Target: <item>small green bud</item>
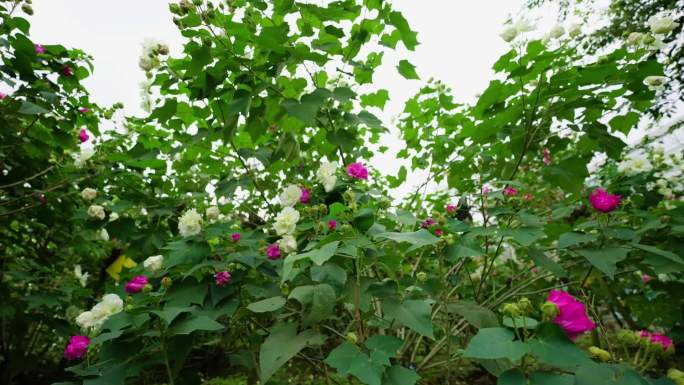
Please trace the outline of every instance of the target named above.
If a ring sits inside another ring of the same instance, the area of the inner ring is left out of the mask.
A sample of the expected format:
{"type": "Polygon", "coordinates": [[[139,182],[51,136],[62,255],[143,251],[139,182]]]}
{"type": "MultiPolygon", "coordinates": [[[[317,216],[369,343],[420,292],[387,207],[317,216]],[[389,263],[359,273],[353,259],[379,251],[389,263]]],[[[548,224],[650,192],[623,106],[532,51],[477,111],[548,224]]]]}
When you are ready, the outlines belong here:
{"type": "Polygon", "coordinates": [[[421,271],[416,274],[416,277],[419,282],[424,282],[426,281],[428,277],[426,272],[421,271]]]}
{"type": "Polygon", "coordinates": [[[556,304],[548,301],[541,305],[541,311],[545,318],[549,320],[555,319],[559,314],[560,312],[556,304]]]}
{"type": "Polygon", "coordinates": [[[519,309],[518,305],[517,305],[513,303],[508,303],[503,305],[502,312],[506,315],[512,317],[516,317],[521,315],[520,309],[519,309]]]}
{"type": "Polygon", "coordinates": [[[171,287],[173,282],[173,281],[170,277],[166,276],[162,278],[161,283],[162,286],[167,289],[171,287]]]}
{"type": "Polygon", "coordinates": [[[321,215],[327,215],[328,211],[328,209],[326,205],[325,204],[321,204],[318,206],[318,210],[321,215]]]}
{"type": "Polygon", "coordinates": [[[392,204],[391,200],[385,197],[384,197],[380,200],[379,204],[380,208],[385,209],[387,209],[392,206],[390,205],[392,204]]]}
{"type": "Polygon", "coordinates": [[[24,12],[29,15],[33,15],[34,12],[32,6],[28,4],[23,4],[21,8],[23,12],[24,12]]]}
{"type": "Polygon", "coordinates": [[[358,342],[358,338],[356,334],[353,332],[348,332],[346,336],[347,343],[348,342],[354,344],[355,344],[358,342]]]}
{"type": "Polygon", "coordinates": [[[595,346],[591,346],[588,350],[591,357],[599,360],[602,362],[606,362],[610,360],[611,356],[609,352],[600,348],[595,346]]]}
{"type": "Polygon", "coordinates": [[[533,308],[531,301],[526,297],[522,297],[518,302],[517,304],[523,314],[529,314],[532,312],[533,308]]]}
{"type": "Polygon", "coordinates": [[[153,286],[152,285],[148,283],[143,286],[142,291],[144,293],[148,293],[152,291],[153,290],[153,286]]]}
{"type": "Polygon", "coordinates": [[[127,303],[125,307],[125,311],[131,311],[135,308],[134,307],[131,303],[127,303]]]}
{"type": "Polygon", "coordinates": [[[634,331],[626,329],[621,329],[617,334],[617,340],[621,343],[628,347],[633,347],[637,345],[639,341],[638,335],[634,331]]]}
{"type": "Polygon", "coordinates": [[[453,245],[455,242],[455,238],[453,234],[449,234],[446,238],[446,243],[449,245],[453,245]]]}

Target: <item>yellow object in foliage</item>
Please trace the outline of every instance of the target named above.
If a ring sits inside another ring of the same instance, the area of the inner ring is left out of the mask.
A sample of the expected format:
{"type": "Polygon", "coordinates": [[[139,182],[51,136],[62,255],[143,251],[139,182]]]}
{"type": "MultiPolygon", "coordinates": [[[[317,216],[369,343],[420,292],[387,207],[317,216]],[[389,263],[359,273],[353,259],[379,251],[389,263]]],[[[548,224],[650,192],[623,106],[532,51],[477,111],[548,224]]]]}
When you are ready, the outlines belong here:
{"type": "Polygon", "coordinates": [[[124,267],[129,269],[136,266],[138,264],[134,260],[124,255],[120,255],[108,268],[107,266],[106,272],[113,278],[117,281],[121,280],[120,279],[120,273],[124,267]]]}

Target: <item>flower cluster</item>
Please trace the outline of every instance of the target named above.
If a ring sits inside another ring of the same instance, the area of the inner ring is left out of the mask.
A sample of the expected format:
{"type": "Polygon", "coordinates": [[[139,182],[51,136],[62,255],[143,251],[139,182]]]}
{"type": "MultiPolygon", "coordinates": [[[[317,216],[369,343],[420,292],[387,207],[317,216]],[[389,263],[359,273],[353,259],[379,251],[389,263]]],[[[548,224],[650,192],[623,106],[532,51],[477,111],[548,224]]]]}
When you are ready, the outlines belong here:
{"type": "Polygon", "coordinates": [[[221,287],[225,286],[230,283],[231,279],[231,275],[230,272],[226,271],[221,271],[216,273],[215,272],[214,279],[217,286],[221,287]]]}
{"type": "Polygon", "coordinates": [[[109,317],[122,311],[123,309],[123,301],[117,294],[107,294],[103,296],[101,301],[94,306],[91,310],[83,312],[76,317],[75,321],[77,325],[84,329],[89,330],[98,329],[109,317]]]}
{"type": "Polygon", "coordinates": [[[164,258],[162,255],[154,255],[156,256],[151,256],[147,258],[143,261],[143,266],[147,271],[151,272],[155,272],[159,271],[162,267],[163,266],[164,258]]]}

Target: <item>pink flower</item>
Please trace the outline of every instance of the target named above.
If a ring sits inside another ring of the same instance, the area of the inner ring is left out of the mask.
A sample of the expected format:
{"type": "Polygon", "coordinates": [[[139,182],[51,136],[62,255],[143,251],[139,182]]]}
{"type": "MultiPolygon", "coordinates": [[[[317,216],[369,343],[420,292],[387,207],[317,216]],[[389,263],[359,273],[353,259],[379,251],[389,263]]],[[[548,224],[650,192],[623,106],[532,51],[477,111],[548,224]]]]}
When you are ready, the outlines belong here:
{"type": "Polygon", "coordinates": [[[82,358],[85,354],[90,343],[90,338],[86,336],[78,335],[70,337],[68,344],[65,349],[64,354],[64,358],[68,360],[73,360],[82,358]]]}
{"type": "Polygon", "coordinates": [[[84,114],[89,112],[90,110],[89,108],[85,107],[81,107],[77,110],[81,113],[85,113],[84,114]]]}
{"type": "Polygon", "coordinates": [[[642,282],[645,284],[649,283],[652,279],[652,277],[651,276],[647,274],[643,274],[641,278],[642,282]]]}
{"type": "Polygon", "coordinates": [[[641,331],[640,336],[641,338],[648,339],[650,343],[655,344],[661,345],[664,350],[668,350],[673,344],[671,339],[665,335],[657,333],[650,333],[644,330],[645,331],[641,331]]]}
{"type": "Polygon", "coordinates": [[[7,97],[7,94],[0,92],[0,100],[1,100],[7,97]]]}
{"type": "Polygon", "coordinates": [[[337,221],[334,219],[330,219],[327,224],[330,231],[334,231],[336,229],[337,225],[337,221]]]}
{"type": "Polygon", "coordinates": [[[552,163],[550,152],[546,147],[543,151],[543,163],[548,166],[549,165],[552,163]]]}
{"type": "Polygon", "coordinates": [[[421,227],[424,228],[428,228],[436,223],[436,222],[433,218],[429,217],[428,217],[421,223],[421,227]]]}
{"type": "Polygon", "coordinates": [[[519,191],[511,186],[506,186],[503,191],[503,194],[509,197],[517,196],[518,192],[519,191]]]}
{"type": "Polygon", "coordinates": [[[457,209],[455,205],[451,204],[447,204],[446,207],[446,211],[450,214],[454,213],[456,210],[457,209]]]}
{"type": "Polygon", "coordinates": [[[129,281],[125,286],[125,292],[130,294],[134,294],[140,292],[147,283],[148,285],[148,278],[144,275],[138,275],[129,281]]]}
{"type": "Polygon", "coordinates": [[[600,212],[607,213],[612,211],[619,206],[621,199],[621,195],[610,194],[606,192],[603,188],[596,188],[589,196],[589,201],[593,208],[600,212]]]}
{"type": "Polygon", "coordinates": [[[231,233],[231,238],[233,242],[237,242],[241,239],[241,235],[238,233],[233,233],[232,235],[231,233]]]}
{"type": "Polygon", "coordinates": [[[222,271],[215,273],[214,277],[216,285],[222,287],[228,284],[231,280],[231,276],[230,272],[226,271],[222,271]]]}
{"type": "Polygon", "coordinates": [[[41,54],[45,53],[45,48],[40,44],[35,44],[35,51],[37,54],[41,54]]]}
{"type": "Polygon", "coordinates": [[[443,234],[443,230],[441,229],[436,229],[434,232],[435,235],[439,237],[441,237],[443,234]]]}
{"type": "Polygon", "coordinates": [[[79,133],[79,138],[82,143],[88,141],[89,137],[88,133],[87,133],[86,129],[81,129],[79,133]]]}
{"type": "Polygon", "coordinates": [[[524,200],[529,201],[534,199],[534,196],[530,193],[526,193],[523,198],[524,200]]]}
{"type": "Polygon", "coordinates": [[[281,251],[278,245],[279,244],[272,244],[268,246],[266,250],[267,256],[269,260],[276,260],[280,258],[281,256],[281,251]]]}
{"type": "Polygon", "coordinates": [[[559,313],[553,321],[561,327],[566,333],[570,339],[574,340],[580,335],[597,327],[588,316],[584,304],[578,301],[571,295],[565,291],[551,290],[546,301],[554,303],[558,307],[559,313]]]}
{"type": "Polygon", "coordinates": [[[301,191],[300,199],[300,203],[305,204],[309,202],[310,200],[310,192],[307,188],[303,187],[300,187],[301,191]]]}
{"type": "Polygon", "coordinates": [[[490,188],[486,186],[484,186],[481,191],[482,195],[488,195],[490,191],[490,188]]]}
{"type": "Polygon", "coordinates": [[[368,172],[367,168],[361,163],[359,162],[355,162],[350,164],[347,166],[347,174],[351,177],[357,179],[364,179],[364,180],[368,179],[368,172]]]}
{"type": "Polygon", "coordinates": [[[68,66],[64,66],[61,71],[63,75],[68,77],[73,76],[73,72],[72,68],[68,66]]]}

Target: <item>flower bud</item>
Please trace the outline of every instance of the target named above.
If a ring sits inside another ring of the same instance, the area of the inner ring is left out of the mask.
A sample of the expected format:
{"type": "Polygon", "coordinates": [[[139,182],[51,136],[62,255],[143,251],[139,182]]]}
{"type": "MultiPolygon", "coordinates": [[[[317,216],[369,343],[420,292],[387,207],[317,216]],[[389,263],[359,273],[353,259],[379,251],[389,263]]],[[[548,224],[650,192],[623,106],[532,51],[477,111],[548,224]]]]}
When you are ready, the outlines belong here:
{"type": "Polygon", "coordinates": [[[390,205],[392,204],[391,200],[385,197],[384,197],[379,201],[380,208],[385,209],[387,209],[392,206],[390,205]]]}
{"type": "Polygon", "coordinates": [[[327,215],[328,211],[328,209],[326,205],[325,204],[321,204],[318,206],[318,210],[321,215],[327,215]]]}
{"type": "Polygon", "coordinates": [[[142,291],[144,293],[148,293],[152,291],[153,290],[153,286],[152,285],[148,283],[143,286],[142,291]]]}
{"type": "Polygon", "coordinates": [[[609,352],[600,348],[595,346],[591,346],[588,350],[591,357],[599,360],[602,362],[606,362],[610,360],[611,356],[609,352]]]}
{"type": "Polygon", "coordinates": [[[455,242],[455,238],[453,234],[449,234],[446,238],[446,243],[449,245],[453,245],[455,242]]]}
{"type": "Polygon", "coordinates": [[[356,334],[353,332],[348,332],[346,336],[347,343],[348,342],[354,344],[355,344],[358,342],[358,338],[356,334]]]}
{"type": "Polygon", "coordinates": [[[502,310],[504,314],[511,317],[515,317],[520,316],[521,313],[519,308],[517,304],[512,303],[508,303],[503,306],[502,310]]]}
{"type": "Polygon", "coordinates": [[[416,274],[416,277],[419,282],[424,282],[426,281],[428,277],[426,272],[421,271],[416,274]]]}
{"type": "Polygon", "coordinates": [[[635,332],[631,330],[625,329],[621,329],[617,334],[617,340],[621,343],[628,347],[632,347],[636,345],[639,341],[639,338],[635,332]]]}
{"type": "Polygon", "coordinates": [[[162,278],[161,283],[162,286],[167,289],[171,287],[173,282],[173,281],[170,277],[166,276],[162,278]]]}
{"type": "Polygon", "coordinates": [[[520,310],[523,314],[529,314],[532,312],[533,308],[531,301],[526,297],[522,297],[518,302],[517,304],[520,310]]]}
{"type": "Polygon", "coordinates": [[[32,6],[28,4],[23,4],[21,8],[23,12],[24,12],[29,15],[33,15],[34,12],[32,6]]]}
{"type": "Polygon", "coordinates": [[[560,313],[558,306],[554,303],[548,301],[541,305],[541,311],[545,318],[549,320],[555,319],[560,313]]]}

